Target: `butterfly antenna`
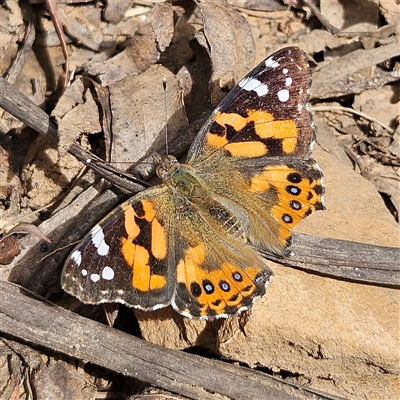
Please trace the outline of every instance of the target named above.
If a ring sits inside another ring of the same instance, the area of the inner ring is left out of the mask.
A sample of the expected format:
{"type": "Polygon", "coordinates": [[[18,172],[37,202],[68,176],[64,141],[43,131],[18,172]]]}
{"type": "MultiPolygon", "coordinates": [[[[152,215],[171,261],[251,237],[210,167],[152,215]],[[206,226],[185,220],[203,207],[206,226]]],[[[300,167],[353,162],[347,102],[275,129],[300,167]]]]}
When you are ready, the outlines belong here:
{"type": "Polygon", "coordinates": [[[167,95],[166,91],[167,87],[167,79],[165,78],[163,78],[163,82],[164,98],[164,108],[165,128],[165,143],[166,153],[167,157],[169,153],[168,144],[168,119],[167,100],[167,95]]]}

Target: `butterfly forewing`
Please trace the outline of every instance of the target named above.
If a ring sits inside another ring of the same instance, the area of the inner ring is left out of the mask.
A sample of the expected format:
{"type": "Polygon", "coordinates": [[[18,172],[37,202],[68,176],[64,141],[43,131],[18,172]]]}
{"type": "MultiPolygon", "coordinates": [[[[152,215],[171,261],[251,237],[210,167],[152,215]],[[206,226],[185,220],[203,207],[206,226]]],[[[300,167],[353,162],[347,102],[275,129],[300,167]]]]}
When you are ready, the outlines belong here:
{"type": "Polygon", "coordinates": [[[169,304],[175,289],[175,266],[176,262],[171,251],[174,247],[170,216],[166,209],[171,208],[170,194],[166,186],[159,186],[154,188],[147,189],[118,207],[109,215],[95,226],[83,240],[73,251],[65,264],[62,276],[62,285],[65,291],[77,297],[83,302],[93,304],[112,302],[118,302],[147,310],[159,308],[169,304]]]}
{"type": "Polygon", "coordinates": [[[256,157],[304,157],[311,152],[310,146],[314,139],[314,134],[311,115],[306,106],[309,96],[308,92],[311,84],[311,72],[304,52],[296,47],[288,47],[278,51],[263,61],[234,87],[214,111],[210,118],[201,130],[189,150],[188,159],[190,163],[196,163],[215,149],[224,148],[232,156],[249,158],[256,157]]]}

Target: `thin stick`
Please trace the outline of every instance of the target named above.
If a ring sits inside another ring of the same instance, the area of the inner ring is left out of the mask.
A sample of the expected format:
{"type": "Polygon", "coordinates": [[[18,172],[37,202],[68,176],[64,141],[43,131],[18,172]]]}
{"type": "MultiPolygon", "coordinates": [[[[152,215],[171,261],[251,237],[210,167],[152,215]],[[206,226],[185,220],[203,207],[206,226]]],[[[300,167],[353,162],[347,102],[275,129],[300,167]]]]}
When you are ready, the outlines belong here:
{"type": "Polygon", "coordinates": [[[390,127],[369,115],[366,114],[362,112],[357,111],[351,108],[346,107],[328,106],[321,106],[319,107],[311,107],[312,112],[313,111],[319,112],[332,111],[340,111],[352,113],[370,121],[378,124],[388,131],[389,133],[394,134],[394,130],[390,128],[390,127]]]}

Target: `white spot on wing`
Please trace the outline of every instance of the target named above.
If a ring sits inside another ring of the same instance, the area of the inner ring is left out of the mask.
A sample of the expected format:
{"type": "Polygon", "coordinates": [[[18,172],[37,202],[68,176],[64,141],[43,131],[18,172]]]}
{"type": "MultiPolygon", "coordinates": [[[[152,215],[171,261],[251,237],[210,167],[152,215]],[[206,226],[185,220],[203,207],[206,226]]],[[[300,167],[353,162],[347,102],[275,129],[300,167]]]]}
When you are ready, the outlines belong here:
{"type": "Polygon", "coordinates": [[[239,82],[238,85],[243,89],[247,91],[255,91],[259,97],[263,96],[267,94],[269,90],[267,85],[264,84],[255,78],[247,77],[239,82]]]}
{"type": "Polygon", "coordinates": [[[113,269],[108,266],[107,266],[103,269],[102,274],[102,278],[106,280],[112,280],[114,277],[114,273],[113,269]]]}
{"type": "Polygon", "coordinates": [[[96,283],[97,282],[100,280],[100,275],[96,274],[91,274],[90,277],[91,280],[96,283]]]}
{"type": "Polygon", "coordinates": [[[288,79],[287,77],[285,81],[286,85],[286,86],[290,86],[292,83],[292,78],[288,77],[288,79]]]}
{"type": "Polygon", "coordinates": [[[91,239],[93,244],[97,249],[97,251],[98,255],[103,256],[107,255],[109,251],[109,247],[106,243],[104,239],[104,234],[102,228],[98,225],[96,225],[91,231],[91,239]]]}
{"type": "Polygon", "coordinates": [[[70,257],[73,262],[78,266],[80,266],[82,261],[82,255],[80,251],[79,250],[75,250],[71,255],[70,257]]]}
{"type": "Polygon", "coordinates": [[[87,270],[86,269],[82,269],[81,272],[81,273],[83,276],[87,276],[87,270]]]}
{"type": "Polygon", "coordinates": [[[287,68],[283,68],[283,71],[282,69],[283,74],[287,74],[288,73],[288,69],[287,68]]]}
{"type": "Polygon", "coordinates": [[[287,102],[289,99],[289,91],[286,89],[282,89],[277,93],[278,95],[279,100],[282,102],[287,102]]]}
{"type": "Polygon", "coordinates": [[[272,68],[274,69],[278,67],[279,65],[279,63],[275,61],[271,56],[270,58],[268,58],[265,62],[265,67],[268,68],[272,68]]]}

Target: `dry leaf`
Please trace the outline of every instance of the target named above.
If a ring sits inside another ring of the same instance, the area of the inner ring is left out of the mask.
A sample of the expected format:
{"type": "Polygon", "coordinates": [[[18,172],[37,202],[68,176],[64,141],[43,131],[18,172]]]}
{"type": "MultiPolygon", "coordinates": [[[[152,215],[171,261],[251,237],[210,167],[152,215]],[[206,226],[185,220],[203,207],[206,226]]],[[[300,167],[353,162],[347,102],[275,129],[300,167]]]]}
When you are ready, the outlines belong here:
{"type": "Polygon", "coordinates": [[[0,239],[0,264],[2,265],[6,265],[11,263],[14,258],[18,255],[20,251],[20,247],[18,238],[16,236],[12,235],[8,235],[0,239]]]}
{"type": "Polygon", "coordinates": [[[228,3],[235,7],[243,8],[247,10],[262,11],[272,11],[285,10],[288,8],[279,0],[232,0],[228,3]]]}
{"type": "Polygon", "coordinates": [[[212,73],[210,81],[210,97],[212,105],[217,105],[225,95],[227,90],[231,89],[254,65],[254,42],[250,28],[243,16],[225,2],[203,1],[198,4],[203,20],[207,49],[210,55],[212,66],[212,73]]]}
{"type": "Polygon", "coordinates": [[[157,5],[153,10],[149,19],[155,34],[158,45],[160,52],[164,52],[171,42],[174,31],[174,8],[171,3],[165,2],[157,5]]]}
{"type": "Polygon", "coordinates": [[[107,21],[111,22],[113,24],[118,24],[125,16],[125,14],[128,10],[134,3],[134,0],[127,1],[113,0],[107,0],[105,8],[103,14],[103,18],[107,21]]]}
{"type": "Polygon", "coordinates": [[[86,66],[89,74],[97,76],[103,85],[107,86],[119,81],[127,76],[139,74],[159,59],[159,54],[156,43],[156,36],[150,24],[147,24],[132,38],[127,48],[117,55],[106,62],[90,63],[86,66]]]}
{"type": "Polygon", "coordinates": [[[126,167],[145,156],[151,149],[165,152],[165,115],[163,106],[164,102],[164,95],[162,83],[162,78],[167,78],[167,91],[166,95],[168,118],[168,139],[173,140],[180,128],[187,127],[187,121],[183,107],[181,95],[181,91],[178,87],[176,77],[167,69],[159,65],[154,65],[138,76],[130,76],[110,87],[110,94],[112,113],[113,117],[112,122],[113,138],[111,160],[120,163],[126,163],[126,167]]]}

